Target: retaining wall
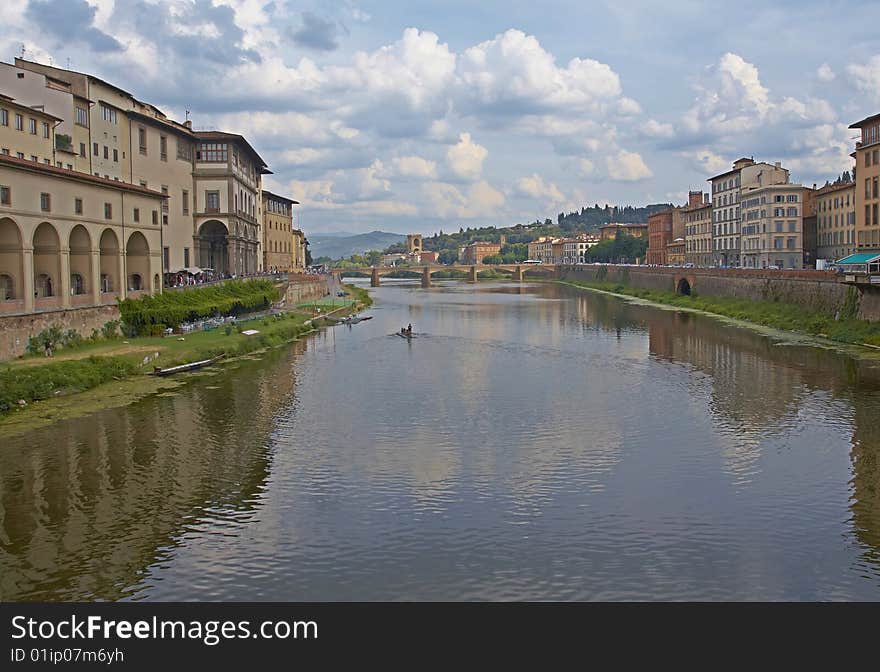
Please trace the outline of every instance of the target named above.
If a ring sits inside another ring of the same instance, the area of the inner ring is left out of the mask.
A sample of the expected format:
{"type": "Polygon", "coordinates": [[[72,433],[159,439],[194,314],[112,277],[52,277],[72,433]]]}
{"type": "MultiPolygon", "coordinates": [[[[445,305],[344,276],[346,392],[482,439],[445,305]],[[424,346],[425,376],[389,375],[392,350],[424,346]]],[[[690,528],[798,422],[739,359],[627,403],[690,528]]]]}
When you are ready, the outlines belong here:
{"type": "Polygon", "coordinates": [[[101,329],[106,322],[121,319],[116,304],[96,307],[71,308],[66,310],[48,311],[28,315],[6,316],[0,317],[0,361],[11,359],[25,354],[29,338],[57,324],[62,330],[74,329],[85,337],[91,336],[93,329],[101,329]]]}

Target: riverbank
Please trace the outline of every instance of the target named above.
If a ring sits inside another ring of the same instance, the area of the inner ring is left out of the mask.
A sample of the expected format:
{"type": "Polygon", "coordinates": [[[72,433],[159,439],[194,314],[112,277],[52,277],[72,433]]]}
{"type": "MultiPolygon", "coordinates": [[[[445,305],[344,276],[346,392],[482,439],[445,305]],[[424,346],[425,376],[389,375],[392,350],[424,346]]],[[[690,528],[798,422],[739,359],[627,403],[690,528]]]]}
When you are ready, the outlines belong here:
{"type": "MultiPolygon", "coordinates": [[[[787,332],[797,332],[808,336],[822,338],[848,345],[865,346],[873,349],[880,348],[880,323],[844,317],[838,320],[796,305],[763,301],[755,301],[723,297],[685,296],[663,291],[628,287],[621,284],[572,280],[555,281],[570,286],[638,299],[646,302],[728,318],[740,322],[787,332]]],[[[846,306],[841,306],[841,314],[846,314],[846,306]]]]}
{"type": "MultiPolygon", "coordinates": [[[[20,433],[64,418],[128,404],[152,393],[177,387],[185,382],[184,378],[164,378],[147,375],[156,365],[163,368],[224,354],[224,362],[288,344],[315,330],[310,304],[303,304],[293,311],[278,315],[239,320],[235,325],[225,325],[209,331],[192,332],[171,337],[149,337],[103,340],[60,351],[51,360],[36,355],[0,364],[0,436],[20,433]],[[256,334],[246,335],[240,332],[256,329],[256,334]]],[[[323,313],[350,312],[362,305],[357,292],[350,290],[351,301],[323,313]]]]}

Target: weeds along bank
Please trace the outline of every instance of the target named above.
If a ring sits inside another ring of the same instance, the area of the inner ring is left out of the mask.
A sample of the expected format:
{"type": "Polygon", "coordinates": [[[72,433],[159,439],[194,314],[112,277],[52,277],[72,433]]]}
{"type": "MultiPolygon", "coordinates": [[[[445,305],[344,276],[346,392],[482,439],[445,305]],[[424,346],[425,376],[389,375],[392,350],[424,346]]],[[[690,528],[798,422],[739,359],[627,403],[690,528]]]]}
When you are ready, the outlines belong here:
{"type": "Polygon", "coordinates": [[[828,338],[842,343],[880,347],[880,322],[861,320],[856,317],[858,309],[851,293],[847,293],[848,298],[832,315],[800,304],[731,297],[705,296],[694,293],[688,296],[667,291],[634,287],[618,282],[586,281],[569,277],[559,282],[568,285],[604,291],[625,296],[631,296],[656,303],[706,312],[781,330],[802,332],[806,334],[828,338]]]}
{"type": "MultiPolygon", "coordinates": [[[[291,312],[249,319],[241,313],[245,307],[258,310],[271,304],[273,293],[266,287],[257,284],[245,293],[235,286],[222,293],[208,292],[202,297],[197,296],[198,290],[187,291],[186,301],[157,302],[148,297],[133,301],[121,311],[130,322],[122,322],[121,329],[127,336],[119,335],[119,323],[108,322],[105,329],[94,332],[91,338],[72,337],[64,331],[42,332],[33,338],[32,356],[0,364],[0,418],[34,402],[87,391],[109,382],[145,375],[155,366],[167,367],[223,354],[230,358],[284,345],[313,330],[311,313],[291,312]],[[221,315],[240,314],[235,324],[226,324],[207,331],[195,331],[169,337],[154,335],[184,314],[188,320],[221,315]],[[46,340],[52,343],[52,358],[44,357],[43,350],[46,340]],[[257,334],[243,335],[244,330],[257,330],[257,334]]],[[[339,309],[351,312],[352,302],[339,309]]]]}

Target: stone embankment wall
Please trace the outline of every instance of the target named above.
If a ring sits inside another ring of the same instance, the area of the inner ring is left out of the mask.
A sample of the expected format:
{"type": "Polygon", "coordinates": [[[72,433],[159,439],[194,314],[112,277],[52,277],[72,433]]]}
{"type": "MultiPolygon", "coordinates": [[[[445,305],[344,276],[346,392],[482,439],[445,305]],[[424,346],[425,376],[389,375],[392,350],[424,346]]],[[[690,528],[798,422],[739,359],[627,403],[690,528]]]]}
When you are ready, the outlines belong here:
{"type": "Polygon", "coordinates": [[[620,284],[638,288],[681,293],[681,284],[684,279],[691,293],[713,297],[730,297],[750,300],[789,303],[831,316],[845,314],[854,307],[854,314],[865,320],[880,320],[880,288],[865,286],[856,287],[839,282],[839,277],[833,273],[821,271],[771,271],[740,269],[700,269],[618,266],[590,266],[561,268],[559,276],[564,279],[620,284]]]}
{"type": "Polygon", "coordinates": [[[290,309],[302,303],[324,297],[329,291],[333,296],[339,283],[330,275],[320,275],[290,274],[287,286],[283,293],[282,300],[278,302],[279,307],[290,309]]]}
{"type": "Polygon", "coordinates": [[[84,337],[91,336],[93,329],[101,329],[106,322],[121,319],[116,304],[97,307],[74,308],[63,310],[49,311],[26,315],[0,317],[0,362],[25,354],[28,341],[30,337],[56,325],[63,330],[74,329],[84,337]]]}

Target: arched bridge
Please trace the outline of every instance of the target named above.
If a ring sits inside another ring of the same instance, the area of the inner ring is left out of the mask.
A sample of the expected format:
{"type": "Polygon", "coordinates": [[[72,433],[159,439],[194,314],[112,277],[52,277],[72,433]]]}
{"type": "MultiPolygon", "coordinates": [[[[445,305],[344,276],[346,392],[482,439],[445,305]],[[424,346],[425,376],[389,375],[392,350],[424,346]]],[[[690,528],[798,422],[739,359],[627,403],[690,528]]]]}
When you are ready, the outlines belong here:
{"type": "Polygon", "coordinates": [[[554,264],[493,264],[491,265],[428,265],[405,267],[372,267],[360,269],[334,269],[330,272],[340,278],[346,274],[359,273],[369,273],[371,277],[371,286],[378,287],[382,276],[404,271],[420,274],[421,278],[422,287],[431,287],[431,275],[440,272],[457,271],[467,273],[467,280],[476,282],[478,272],[490,270],[510,272],[513,280],[522,281],[526,272],[533,272],[544,275],[556,276],[557,268],[554,264]]]}

